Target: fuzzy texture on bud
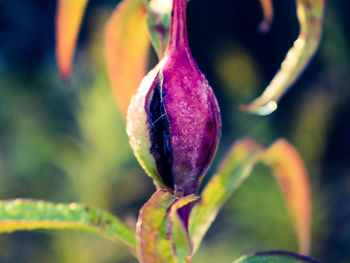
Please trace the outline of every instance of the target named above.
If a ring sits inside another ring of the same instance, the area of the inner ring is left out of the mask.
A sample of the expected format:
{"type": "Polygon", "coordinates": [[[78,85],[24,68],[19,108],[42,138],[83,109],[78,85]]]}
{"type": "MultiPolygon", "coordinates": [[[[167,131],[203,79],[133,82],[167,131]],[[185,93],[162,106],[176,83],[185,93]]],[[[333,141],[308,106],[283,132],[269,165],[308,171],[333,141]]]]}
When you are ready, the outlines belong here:
{"type": "Polygon", "coordinates": [[[220,111],[214,94],[205,77],[200,71],[190,52],[187,39],[186,22],[186,8],[187,0],[173,0],[173,6],[168,47],[164,57],[153,70],[151,70],[143,80],[136,94],[132,98],[127,117],[127,132],[130,139],[130,143],[139,162],[149,175],[157,182],[158,186],[172,191],[179,197],[197,192],[200,180],[207,170],[213,158],[217,148],[221,131],[221,124],[220,111]]]}

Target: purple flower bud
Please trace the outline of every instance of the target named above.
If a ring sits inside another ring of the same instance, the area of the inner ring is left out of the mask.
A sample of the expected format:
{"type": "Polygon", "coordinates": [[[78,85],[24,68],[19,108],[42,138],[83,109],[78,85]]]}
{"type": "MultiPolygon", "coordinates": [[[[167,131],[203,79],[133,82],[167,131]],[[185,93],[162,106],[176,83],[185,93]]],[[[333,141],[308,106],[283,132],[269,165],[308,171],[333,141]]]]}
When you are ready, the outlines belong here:
{"type": "Polygon", "coordinates": [[[140,85],[137,94],[133,96],[128,112],[127,123],[127,131],[130,139],[130,143],[140,163],[149,175],[154,178],[159,186],[172,191],[179,197],[191,194],[196,192],[201,178],[205,173],[212,160],[217,148],[221,131],[221,122],[220,111],[214,94],[205,77],[200,71],[190,52],[187,39],[186,22],[186,8],[187,0],[173,0],[173,6],[168,47],[164,57],[154,69],[149,72],[140,85]]]}

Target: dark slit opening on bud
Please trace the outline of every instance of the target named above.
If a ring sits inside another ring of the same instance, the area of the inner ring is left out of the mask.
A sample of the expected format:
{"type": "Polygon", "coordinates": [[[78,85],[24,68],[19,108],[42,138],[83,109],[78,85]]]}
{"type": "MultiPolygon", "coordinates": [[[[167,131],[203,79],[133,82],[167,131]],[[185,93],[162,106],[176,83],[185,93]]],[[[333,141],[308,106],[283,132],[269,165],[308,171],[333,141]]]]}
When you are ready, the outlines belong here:
{"type": "Polygon", "coordinates": [[[170,137],[170,130],[168,117],[166,115],[163,99],[165,95],[160,83],[156,80],[147,97],[145,105],[145,109],[148,116],[147,120],[150,134],[151,146],[150,151],[155,159],[157,170],[164,184],[168,187],[172,189],[174,188],[174,183],[172,171],[172,153],[170,137]]]}

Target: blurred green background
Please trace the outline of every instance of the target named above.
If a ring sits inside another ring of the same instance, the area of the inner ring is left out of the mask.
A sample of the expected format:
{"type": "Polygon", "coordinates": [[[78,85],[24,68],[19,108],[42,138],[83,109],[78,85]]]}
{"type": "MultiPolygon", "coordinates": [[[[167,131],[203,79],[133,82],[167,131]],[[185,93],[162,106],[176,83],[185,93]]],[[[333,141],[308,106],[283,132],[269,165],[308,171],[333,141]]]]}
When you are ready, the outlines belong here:
{"type": "MultiPolygon", "coordinates": [[[[111,211],[133,227],[138,211],[154,191],[152,183],[137,163],[128,144],[124,122],[115,103],[106,71],[103,44],[104,24],[119,1],[103,0],[90,0],[82,26],[72,77],[67,83],[60,80],[54,58],[54,22],[56,2],[44,0],[0,0],[0,200],[21,197],[63,202],[79,201],[111,211]]],[[[349,38],[350,34],[349,1],[327,1],[323,38],[318,52],[300,79],[281,101],[278,110],[270,116],[260,117],[239,111],[238,105],[249,101],[259,95],[272,78],[298,33],[294,0],[274,1],[275,19],[269,32],[261,35],[256,28],[262,18],[261,9],[257,0],[226,1],[191,0],[188,7],[188,22],[189,40],[193,55],[215,91],[222,111],[223,127],[221,143],[215,160],[204,182],[206,182],[234,141],[248,135],[266,145],[281,137],[288,138],[298,150],[306,163],[312,185],[313,205],[312,256],[326,262],[344,263],[350,261],[350,95],[349,38]]],[[[248,179],[226,204],[206,236],[194,262],[229,262],[243,254],[264,249],[278,249],[297,250],[296,238],[279,190],[268,169],[262,165],[257,167],[248,179]]],[[[136,262],[125,250],[96,235],[66,230],[23,232],[0,236],[0,263],[46,262],[55,263],[136,262]]],[[[150,68],[157,62],[153,51],[150,56],[150,68]]]]}

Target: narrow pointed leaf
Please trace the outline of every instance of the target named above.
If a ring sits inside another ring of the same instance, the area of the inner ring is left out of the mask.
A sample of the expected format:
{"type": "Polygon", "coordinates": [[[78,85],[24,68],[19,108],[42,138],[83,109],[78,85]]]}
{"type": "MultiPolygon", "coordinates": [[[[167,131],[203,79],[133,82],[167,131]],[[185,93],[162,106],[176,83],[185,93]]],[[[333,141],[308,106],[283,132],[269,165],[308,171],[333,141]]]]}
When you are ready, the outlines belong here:
{"type": "Polygon", "coordinates": [[[250,173],[257,158],[262,150],[260,146],[251,139],[243,139],[243,140],[236,142],[221,165],[218,171],[211,179],[203,190],[200,201],[194,206],[190,216],[189,225],[189,230],[193,245],[193,253],[197,250],[203,237],[213,221],[214,221],[220,209],[224,203],[239,186],[250,173]]]}
{"type": "Polygon", "coordinates": [[[136,91],[143,77],[146,73],[149,47],[150,43],[146,23],[147,15],[143,0],[123,0],[117,7],[113,13],[106,26],[105,33],[105,48],[107,64],[112,87],[114,91],[117,103],[123,115],[125,116],[132,96],[136,91]]]}
{"type": "Polygon", "coordinates": [[[299,252],[306,255],[309,253],[310,247],[310,223],[311,217],[310,213],[311,207],[310,186],[308,180],[307,171],[296,149],[289,143],[286,140],[280,139],[265,151],[261,157],[261,160],[271,168],[285,199],[287,207],[291,216],[293,224],[297,234],[299,243],[299,252]]]}
{"type": "Polygon", "coordinates": [[[265,150],[251,139],[244,139],[236,143],[228,155],[224,160],[217,173],[211,179],[203,190],[201,199],[194,207],[191,213],[189,223],[189,230],[193,245],[193,253],[197,250],[204,235],[211,224],[214,220],[222,205],[241,184],[245,178],[249,175],[254,165],[258,162],[262,162],[270,167],[286,200],[286,205],[292,220],[299,241],[300,253],[305,254],[309,254],[310,242],[310,209],[311,205],[310,188],[306,170],[302,161],[294,147],[284,140],[279,140],[270,147],[265,150]]]}
{"type": "Polygon", "coordinates": [[[274,111],[277,107],[277,103],[281,97],[295,82],[307,65],[316,51],[320,40],[322,29],[324,6],[324,0],[296,0],[297,6],[297,14],[300,26],[300,33],[292,48],[288,52],[284,60],[281,65],[281,67],[265,90],[262,95],[249,104],[242,106],[242,109],[261,115],[267,115],[274,111]]]}
{"type": "Polygon", "coordinates": [[[167,219],[168,209],[175,200],[177,198],[166,190],[158,190],[141,209],[137,223],[136,233],[138,256],[142,263],[169,263],[176,262],[172,249],[172,245],[168,238],[167,227],[167,219]]]}
{"type": "Polygon", "coordinates": [[[263,16],[264,16],[263,20],[259,25],[259,30],[264,33],[268,31],[270,28],[271,24],[273,20],[274,11],[273,8],[272,0],[260,0],[261,5],[263,10],[263,16]]]}
{"type": "Polygon", "coordinates": [[[65,79],[69,77],[71,73],[72,62],[74,54],[77,38],[81,24],[82,19],[88,0],[58,0],[57,4],[56,23],[56,56],[59,69],[61,77],[65,79]]]}
{"type": "Polygon", "coordinates": [[[181,208],[197,200],[200,197],[193,195],[189,195],[174,202],[171,208],[169,213],[168,224],[169,238],[173,244],[173,249],[174,253],[177,257],[179,263],[184,263],[189,261],[192,253],[192,246],[190,238],[186,229],[184,225],[177,212],[181,208]]]}
{"type": "Polygon", "coordinates": [[[126,245],[134,255],[136,251],[136,241],[134,233],[118,219],[110,213],[81,204],[76,203],[66,204],[56,204],[48,202],[23,199],[14,199],[16,200],[0,201],[0,233],[9,233],[22,230],[49,229],[69,229],[82,230],[99,234],[117,243],[126,245]]]}
{"type": "Polygon", "coordinates": [[[168,43],[170,26],[171,14],[172,4],[172,0],[152,0],[149,2],[148,11],[149,15],[147,21],[148,28],[153,46],[157,54],[160,60],[163,56],[168,43]]]}
{"type": "Polygon", "coordinates": [[[286,251],[263,251],[261,252],[257,252],[250,255],[244,256],[233,262],[234,263],[322,263],[317,260],[307,257],[290,252],[286,251]]]}

